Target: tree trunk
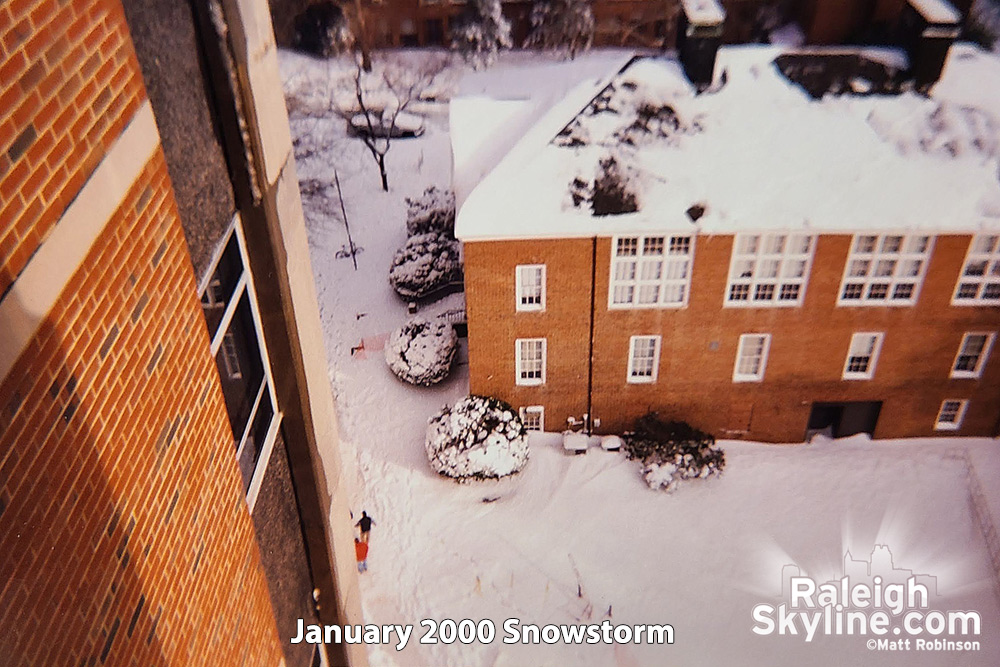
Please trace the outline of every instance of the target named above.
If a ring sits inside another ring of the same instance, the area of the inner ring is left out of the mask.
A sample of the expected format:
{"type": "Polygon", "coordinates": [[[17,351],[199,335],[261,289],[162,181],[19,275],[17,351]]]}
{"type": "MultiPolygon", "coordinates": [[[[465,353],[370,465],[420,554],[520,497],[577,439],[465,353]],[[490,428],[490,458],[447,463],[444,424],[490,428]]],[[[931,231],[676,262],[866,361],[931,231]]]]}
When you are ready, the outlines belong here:
{"type": "Polygon", "coordinates": [[[380,172],[381,180],[382,187],[383,191],[388,192],[387,175],[385,165],[385,159],[384,155],[378,155],[378,164],[380,172]]]}

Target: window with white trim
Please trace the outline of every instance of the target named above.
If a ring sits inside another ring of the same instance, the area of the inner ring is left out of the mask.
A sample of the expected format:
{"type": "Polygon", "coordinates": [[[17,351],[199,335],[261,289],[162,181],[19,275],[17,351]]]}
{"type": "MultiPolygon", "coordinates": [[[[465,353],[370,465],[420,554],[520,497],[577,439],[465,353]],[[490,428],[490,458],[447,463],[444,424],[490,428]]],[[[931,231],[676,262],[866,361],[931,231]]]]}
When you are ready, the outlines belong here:
{"type": "Polygon", "coordinates": [[[687,303],[689,289],[694,240],[694,236],[631,236],[613,238],[609,290],[609,308],[682,307],[687,303]]]}
{"type": "Polygon", "coordinates": [[[853,334],[851,340],[843,372],[843,379],[871,379],[874,374],[882,342],[883,332],[860,332],[853,334]]]}
{"type": "Polygon", "coordinates": [[[517,265],[516,270],[516,290],[517,296],[516,311],[542,311],[545,307],[545,265],[517,265]]]}
{"type": "Polygon", "coordinates": [[[243,480],[243,491],[251,510],[255,503],[278,431],[282,414],[276,410],[277,403],[261,326],[257,302],[249,267],[244,236],[237,216],[207,279],[200,292],[203,311],[211,340],[211,350],[216,362],[236,451],[236,457],[243,480]]]}
{"type": "Polygon", "coordinates": [[[731,306],[800,306],[804,296],[815,244],[815,237],[801,234],[738,234],[734,240],[725,304],[731,306]]]}
{"type": "Polygon", "coordinates": [[[744,334],[740,336],[733,376],[733,382],[758,382],[763,380],[766,366],[770,342],[771,334],[744,334]]]}
{"type": "Polygon", "coordinates": [[[527,431],[544,431],[544,407],[539,405],[529,406],[521,407],[519,411],[521,420],[524,426],[527,431]]]}
{"type": "Polygon", "coordinates": [[[654,336],[631,336],[630,341],[627,381],[629,383],[652,383],[656,381],[658,371],[661,337],[656,335],[654,336]]]}
{"type": "Polygon", "coordinates": [[[546,338],[536,338],[532,339],[516,339],[516,385],[539,385],[544,383],[545,379],[546,351],[546,338]]]}
{"type": "Polygon", "coordinates": [[[966,332],[963,337],[952,368],[951,378],[977,378],[981,376],[995,337],[995,332],[966,332]]]}
{"type": "Polygon", "coordinates": [[[932,237],[921,235],[855,235],[851,252],[847,261],[837,305],[911,305],[915,303],[924,277],[932,245],[932,237]]]}
{"type": "Polygon", "coordinates": [[[953,305],[1000,305],[1000,235],[979,235],[972,238],[952,302],[953,305]]]}
{"type": "Polygon", "coordinates": [[[948,399],[942,402],[935,424],[935,430],[958,430],[961,426],[968,404],[968,400],[948,399]]]}

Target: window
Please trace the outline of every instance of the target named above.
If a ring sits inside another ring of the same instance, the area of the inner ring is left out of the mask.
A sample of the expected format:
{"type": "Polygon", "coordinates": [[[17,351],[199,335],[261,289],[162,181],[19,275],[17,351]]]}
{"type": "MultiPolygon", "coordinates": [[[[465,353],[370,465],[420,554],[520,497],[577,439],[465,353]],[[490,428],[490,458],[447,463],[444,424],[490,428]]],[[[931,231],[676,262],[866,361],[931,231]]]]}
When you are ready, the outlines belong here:
{"type": "Polygon", "coordinates": [[[853,333],[843,372],[843,379],[871,379],[874,374],[878,355],[880,350],[883,334],[866,332],[864,333],[853,333]]]}
{"type": "Polygon", "coordinates": [[[516,340],[516,385],[539,385],[545,382],[546,339],[542,338],[516,340]]]}
{"type": "Polygon", "coordinates": [[[814,237],[805,235],[767,234],[740,234],[735,237],[725,301],[725,305],[748,306],[796,306],[802,303],[808,278],[815,242],[814,237]]]}
{"type": "Polygon", "coordinates": [[[954,362],[951,374],[951,378],[977,378],[981,376],[995,336],[994,332],[971,332],[964,335],[954,362]]]}
{"type": "Polygon", "coordinates": [[[248,267],[244,236],[237,216],[207,279],[200,292],[203,311],[211,340],[211,350],[215,358],[235,446],[236,457],[243,481],[243,490],[252,511],[273,447],[282,415],[275,410],[276,402],[267,354],[262,335],[256,297],[248,267]]]}
{"type": "Polygon", "coordinates": [[[767,359],[771,334],[745,334],[740,336],[733,378],[733,382],[758,382],[763,380],[767,359]]]}
{"type": "Polygon", "coordinates": [[[932,245],[931,236],[874,235],[854,235],[853,246],[847,262],[837,305],[911,305],[915,303],[924,276],[932,245]]]}
{"type": "Polygon", "coordinates": [[[627,383],[652,383],[656,381],[658,368],[661,336],[631,336],[630,342],[627,383]]]}
{"type": "Polygon", "coordinates": [[[1000,236],[992,235],[980,235],[972,238],[961,275],[958,281],[952,303],[954,305],[1000,305],[1000,236]]]}
{"type": "Polygon", "coordinates": [[[522,407],[519,412],[521,420],[527,431],[544,431],[544,406],[532,406],[522,407]]]}
{"type": "Polygon", "coordinates": [[[942,402],[936,421],[935,426],[935,430],[959,430],[966,411],[968,402],[967,400],[959,400],[949,399],[942,402]]]}
{"type": "Polygon", "coordinates": [[[613,238],[609,293],[609,308],[680,307],[686,305],[689,291],[691,263],[693,254],[693,236],[633,236],[613,238]]]}
{"type": "Polygon", "coordinates": [[[517,296],[516,311],[542,311],[545,307],[545,265],[518,265],[516,269],[516,288],[517,296]]]}

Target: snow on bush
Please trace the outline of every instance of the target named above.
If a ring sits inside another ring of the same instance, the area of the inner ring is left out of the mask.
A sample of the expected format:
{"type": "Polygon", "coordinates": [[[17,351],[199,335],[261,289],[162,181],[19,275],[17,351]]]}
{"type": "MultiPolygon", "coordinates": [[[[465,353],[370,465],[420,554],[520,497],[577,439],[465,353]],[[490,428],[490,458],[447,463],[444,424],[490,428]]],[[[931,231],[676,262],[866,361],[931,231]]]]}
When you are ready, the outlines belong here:
{"type": "Polygon", "coordinates": [[[972,155],[988,159],[1000,156],[1000,122],[988,113],[979,109],[954,105],[946,102],[936,103],[914,97],[913,104],[908,106],[906,111],[893,110],[891,114],[881,107],[869,113],[868,122],[881,139],[894,145],[901,154],[924,153],[949,158],[972,155]]]}
{"type": "Polygon", "coordinates": [[[422,298],[452,282],[462,280],[462,272],[459,243],[441,234],[429,233],[410,237],[394,256],[389,273],[389,281],[396,292],[405,298],[422,298]]]}
{"type": "Polygon", "coordinates": [[[423,386],[430,386],[443,380],[449,373],[456,350],[458,337],[452,325],[443,319],[426,320],[422,318],[414,318],[395,331],[390,335],[385,348],[385,358],[389,367],[396,376],[408,383],[423,386]]]}
{"type": "Polygon", "coordinates": [[[452,33],[452,48],[459,52],[476,70],[490,65],[494,62],[500,49],[510,49],[512,45],[511,24],[502,14],[501,0],[468,0],[465,14],[452,33]]]}
{"type": "Polygon", "coordinates": [[[421,196],[413,199],[406,197],[407,211],[407,219],[406,226],[408,236],[431,233],[439,233],[453,239],[456,208],[455,196],[453,191],[449,189],[442,189],[432,186],[427,188],[421,196]]]}
{"type": "Polygon", "coordinates": [[[523,468],[528,458],[527,432],[517,414],[510,405],[495,398],[471,395],[460,400],[452,407],[446,406],[428,421],[426,440],[426,450],[430,466],[441,475],[464,481],[499,478],[515,474],[523,468]]]}
{"type": "Polygon", "coordinates": [[[624,436],[623,448],[628,458],[641,461],[641,474],[649,487],[655,490],[662,489],[670,493],[684,480],[701,479],[720,474],[725,465],[725,453],[716,446],[714,437],[681,421],[661,421],[655,413],[650,413],[637,420],[635,431],[624,436]]]}

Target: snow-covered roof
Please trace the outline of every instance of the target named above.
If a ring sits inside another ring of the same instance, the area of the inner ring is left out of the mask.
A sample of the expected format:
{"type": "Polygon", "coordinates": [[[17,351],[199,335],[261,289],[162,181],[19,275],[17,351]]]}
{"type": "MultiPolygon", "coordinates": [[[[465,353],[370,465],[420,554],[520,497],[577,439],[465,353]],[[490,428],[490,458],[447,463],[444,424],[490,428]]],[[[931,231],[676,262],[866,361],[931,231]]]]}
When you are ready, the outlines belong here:
{"type": "Polygon", "coordinates": [[[957,11],[955,7],[946,0],[907,0],[928,23],[959,23],[962,19],[961,14],[957,11]]]}
{"type": "MultiPolygon", "coordinates": [[[[460,204],[455,234],[463,240],[608,236],[624,233],[668,232],[731,233],[744,230],[806,230],[848,234],[862,229],[967,233],[1000,227],[1000,59],[968,44],[953,45],[942,78],[928,98],[918,94],[827,96],[817,101],[783,76],[773,64],[782,47],[746,46],[720,49],[716,71],[726,71],[726,83],[697,96],[673,57],[638,58],[590,105],[570,95],[567,104],[557,103],[525,133],[460,204]],[[640,204],[637,212],[594,217],[587,201],[575,206],[569,188],[574,179],[592,184],[600,160],[614,154],[627,175],[640,204]],[[641,108],[659,110],[659,135],[632,131],[641,108]],[[696,204],[706,209],[695,223],[686,212],[696,204]]],[[[868,90],[865,81],[850,82],[858,93],[868,90]]],[[[453,111],[452,124],[461,123],[461,107],[453,111]]],[[[462,177],[456,159],[456,180],[462,177]]]]}

